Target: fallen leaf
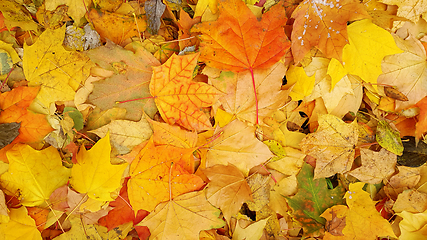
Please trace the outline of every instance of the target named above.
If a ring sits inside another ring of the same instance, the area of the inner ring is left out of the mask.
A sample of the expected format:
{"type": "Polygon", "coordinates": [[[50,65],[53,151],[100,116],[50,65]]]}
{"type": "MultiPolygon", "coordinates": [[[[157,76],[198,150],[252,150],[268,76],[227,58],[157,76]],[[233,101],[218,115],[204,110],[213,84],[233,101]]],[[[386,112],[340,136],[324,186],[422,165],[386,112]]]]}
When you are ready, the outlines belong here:
{"type": "Polygon", "coordinates": [[[382,73],[381,66],[381,62],[385,56],[395,54],[402,53],[402,50],[398,48],[391,34],[387,31],[373,24],[371,20],[365,19],[366,20],[356,21],[349,25],[348,30],[349,44],[344,47],[342,60],[344,67],[349,74],[353,74],[359,76],[364,81],[375,85],[372,86],[376,89],[378,76],[382,73]]]}
{"type": "Polygon", "coordinates": [[[397,166],[399,173],[391,177],[384,188],[384,190],[387,195],[390,199],[396,200],[399,194],[403,192],[405,190],[414,188],[420,180],[421,176],[420,175],[420,170],[416,168],[412,168],[403,166],[397,166]]]}
{"type": "Polygon", "coordinates": [[[130,203],[133,207],[135,212],[141,209],[152,212],[158,204],[173,199],[182,194],[200,189],[204,184],[201,178],[193,174],[194,170],[194,161],[193,156],[194,148],[181,148],[165,145],[155,146],[151,138],[145,147],[140,152],[136,158],[132,161],[130,169],[130,179],[128,183],[128,191],[130,203]]]}
{"type": "Polygon", "coordinates": [[[327,209],[343,202],[342,197],[344,194],[344,190],[341,185],[333,189],[329,190],[325,179],[313,179],[313,168],[308,164],[304,164],[300,172],[297,177],[298,179],[298,191],[296,195],[290,198],[286,198],[289,205],[293,210],[293,215],[296,220],[301,223],[304,230],[304,235],[306,236],[315,235],[321,232],[326,222],[320,215],[327,209]]]}
{"type": "Polygon", "coordinates": [[[426,51],[420,41],[411,36],[404,40],[399,38],[395,38],[397,46],[404,51],[404,52],[389,56],[384,58],[384,63],[382,63],[383,74],[378,77],[378,83],[381,84],[394,86],[398,90],[406,96],[408,97],[408,101],[403,102],[401,101],[396,101],[395,109],[400,110],[412,106],[426,96],[427,88],[427,82],[426,78],[427,74],[426,51]],[[398,80],[400,79],[405,79],[404,83],[398,80]]]}
{"type": "Polygon", "coordinates": [[[268,218],[266,219],[260,220],[251,224],[243,229],[237,222],[236,226],[235,231],[234,229],[232,240],[256,240],[261,239],[262,233],[263,235],[263,230],[268,220],[268,218]]]}
{"type": "Polygon", "coordinates": [[[408,189],[399,194],[393,206],[392,210],[397,213],[399,213],[405,211],[415,213],[421,213],[427,210],[427,193],[425,193],[418,191],[414,189],[408,189]]]}
{"type": "Polygon", "coordinates": [[[114,165],[110,164],[110,152],[111,150],[109,133],[105,137],[100,140],[89,150],[87,150],[83,147],[79,150],[77,157],[77,164],[74,164],[71,171],[71,178],[70,183],[76,191],[87,194],[91,198],[100,201],[112,201],[110,194],[121,186],[120,182],[123,172],[128,164],[114,165]]]}
{"type": "Polygon", "coordinates": [[[126,154],[130,152],[134,146],[138,145],[145,141],[149,139],[153,133],[147,120],[143,117],[140,121],[136,122],[127,120],[113,120],[108,124],[100,128],[90,131],[96,134],[102,138],[106,136],[109,132],[111,144],[115,149],[117,153],[121,155],[126,154]]]}
{"type": "Polygon", "coordinates": [[[12,239],[33,240],[42,240],[42,236],[35,223],[35,220],[31,218],[28,214],[26,207],[22,206],[22,207],[14,209],[10,209],[10,221],[4,224],[0,224],[0,234],[6,239],[12,239]]]}
{"type": "Polygon", "coordinates": [[[45,7],[47,11],[53,11],[59,6],[64,4],[68,6],[67,14],[72,18],[77,26],[81,25],[80,24],[81,19],[83,18],[86,13],[87,9],[90,5],[91,4],[91,0],[76,1],[70,0],[46,0],[45,3],[45,7]]]}
{"type": "MultiPolygon", "coordinates": [[[[178,23],[180,28],[179,33],[178,31],[179,35],[178,39],[184,40],[179,42],[179,46],[181,51],[185,49],[186,47],[197,46],[199,45],[199,42],[197,38],[189,39],[198,35],[197,33],[191,33],[190,28],[194,25],[198,23],[200,23],[201,19],[202,18],[198,17],[196,12],[195,15],[192,19],[185,11],[180,11],[180,15],[178,23]]],[[[198,1],[198,6],[199,4],[202,1],[198,1]]]]}
{"type": "Polygon", "coordinates": [[[316,167],[314,175],[315,179],[332,176],[336,173],[343,173],[348,171],[351,169],[355,153],[355,148],[358,138],[358,131],[357,122],[355,121],[349,124],[345,123],[340,119],[333,115],[321,115],[319,118],[319,126],[316,132],[309,134],[301,141],[300,145],[303,153],[310,155],[316,158],[316,167]]]}
{"type": "Polygon", "coordinates": [[[4,192],[0,190],[0,222],[1,224],[8,223],[10,220],[9,214],[9,210],[6,205],[5,196],[4,192]]]}
{"type": "Polygon", "coordinates": [[[347,23],[352,21],[370,17],[361,3],[353,0],[345,0],[339,1],[328,0],[324,1],[305,1],[299,4],[292,14],[294,20],[291,40],[292,44],[292,52],[296,62],[300,62],[313,46],[317,48],[327,57],[341,60],[343,47],[348,44],[347,29],[347,23]]]}
{"type": "Polygon", "coordinates": [[[253,71],[258,68],[262,68],[266,69],[270,67],[281,59],[289,48],[290,44],[282,28],[287,21],[282,4],[277,4],[262,16],[260,22],[247,6],[242,1],[238,0],[229,1],[225,0],[220,0],[218,8],[219,10],[219,18],[213,22],[205,22],[195,25],[192,29],[193,32],[201,32],[201,53],[200,60],[205,62],[208,66],[224,70],[237,72],[248,71],[251,73],[253,92],[255,96],[256,118],[256,122],[258,125],[258,106],[255,77],[253,71]]]}
{"type": "Polygon", "coordinates": [[[36,42],[30,46],[24,45],[23,69],[30,86],[40,86],[40,91],[37,97],[44,108],[48,109],[50,104],[56,101],[66,101],[74,99],[75,92],[80,85],[89,75],[91,67],[94,66],[90,59],[81,53],[74,51],[66,51],[62,45],[65,34],[65,26],[54,30],[48,29],[42,33],[36,42]]]}
{"type": "Polygon", "coordinates": [[[145,2],[144,8],[146,12],[148,24],[148,31],[153,35],[157,34],[161,24],[161,19],[160,19],[164,12],[166,8],[166,5],[161,2],[163,1],[157,0],[149,0],[145,2]]]}
{"type": "Polygon", "coordinates": [[[404,211],[401,213],[396,214],[404,219],[399,223],[399,227],[401,232],[399,239],[420,239],[424,238],[427,234],[427,210],[421,213],[412,213],[404,211]]]}
{"type": "Polygon", "coordinates": [[[139,210],[136,214],[129,202],[128,194],[127,189],[127,180],[121,189],[119,196],[113,201],[109,203],[109,206],[114,208],[110,210],[106,216],[99,219],[99,223],[104,226],[110,231],[118,226],[128,222],[132,222],[135,226],[137,224],[150,213],[144,210],[139,210]]]}
{"type": "Polygon", "coordinates": [[[303,100],[306,96],[308,96],[312,93],[315,81],[315,75],[313,75],[309,77],[306,73],[302,67],[296,67],[292,65],[291,65],[286,73],[286,76],[289,82],[288,83],[289,85],[293,85],[291,93],[289,94],[292,98],[293,101],[303,100]]]}
{"type": "Polygon", "coordinates": [[[153,139],[155,144],[162,145],[169,145],[182,148],[191,148],[196,147],[197,143],[198,136],[196,132],[190,132],[180,128],[179,126],[172,126],[168,124],[154,121],[148,118],[146,119],[151,123],[153,130],[153,139]]]}
{"type": "MultiPolygon", "coordinates": [[[[270,188],[269,181],[271,180],[271,176],[265,175],[263,175],[259,173],[256,173],[247,178],[247,182],[251,190],[253,200],[250,200],[246,201],[248,208],[252,211],[258,212],[262,210],[269,202],[270,194],[270,188]]],[[[259,214],[257,214],[257,218],[259,214]]]]}
{"type": "Polygon", "coordinates": [[[13,122],[11,123],[6,123],[0,124],[0,149],[5,147],[5,146],[9,144],[19,135],[20,123],[13,122]]]}
{"type": "Polygon", "coordinates": [[[253,95],[252,76],[250,72],[243,72],[237,73],[226,71],[222,71],[219,77],[210,77],[210,82],[219,90],[227,94],[219,99],[225,111],[233,115],[243,121],[247,121],[256,124],[257,112],[256,103],[258,103],[258,116],[262,122],[265,117],[270,116],[273,111],[284,106],[287,103],[289,91],[281,90],[282,79],[286,71],[286,67],[283,63],[279,62],[267,69],[255,69],[252,74],[255,78],[255,89],[257,93],[257,96],[253,95]]]}
{"type": "Polygon", "coordinates": [[[251,168],[264,162],[274,156],[266,145],[256,139],[254,135],[255,127],[252,127],[238,120],[234,120],[223,128],[216,129],[214,135],[222,132],[219,137],[215,139],[208,144],[208,150],[206,158],[206,168],[218,164],[226,165],[231,163],[235,166],[247,176],[251,168]]]}
{"type": "Polygon", "coordinates": [[[165,64],[159,67],[153,67],[153,73],[150,84],[150,93],[154,96],[154,100],[164,121],[171,125],[176,123],[188,129],[200,131],[203,130],[208,130],[212,128],[209,119],[199,108],[211,106],[222,94],[216,88],[204,83],[192,81],[193,71],[197,64],[198,54],[192,54],[183,56],[172,55],[165,64]]]}
{"type": "Polygon", "coordinates": [[[378,153],[368,149],[362,148],[360,150],[361,156],[362,166],[349,172],[349,174],[355,177],[361,181],[366,183],[375,184],[381,183],[384,179],[388,179],[392,175],[394,174],[397,161],[397,156],[394,154],[382,148],[378,153]]]}
{"type": "Polygon", "coordinates": [[[421,139],[427,132],[427,97],[425,97],[418,102],[417,102],[416,106],[419,107],[420,111],[420,112],[418,116],[419,121],[416,123],[415,128],[415,136],[417,139],[421,139]]]}
{"type": "Polygon", "coordinates": [[[101,37],[103,40],[108,39],[117,44],[122,45],[124,41],[130,38],[140,36],[142,32],[146,30],[147,25],[145,15],[141,15],[129,16],[121,14],[108,12],[109,11],[99,11],[96,9],[92,9],[88,14],[88,19],[93,25],[96,31],[101,37]]]}
{"type": "MultiPolygon", "coordinates": [[[[388,221],[382,217],[375,207],[375,202],[373,202],[368,193],[362,189],[365,183],[359,182],[349,185],[350,190],[346,192],[345,196],[348,207],[341,205],[334,206],[326,210],[322,216],[328,217],[326,214],[332,211],[337,212],[337,214],[341,219],[344,215],[346,220],[346,225],[342,231],[343,236],[336,236],[332,235],[325,236],[325,239],[356,239],[358,238],[375,240],[379,237],[396,237],[388,221]]],[[[327,219],[332,220],[329,216],[327,219]]]]}
{"type": "Polygon", "coordinates": [[[206,196],[208,201],[216,207],[221,209],[222,212],[226,221],[230,222],[231,217],[237,214],[243,203],[248,200],[252,200],[251,190],[244,176],[240,170],[230,163],[229,165],[217,165],[204,169],[203,173],[209,178],[210,182],[206,188],[206,196]]]}
{"type": "Polygon", "coordinates": [[[221,212],[206,200],[204,191],[187,193],[165,203],[160,204],[140,223],[136,226],[147,226],[150,230],[151,238],[155,239],[198,240],[200,230],[209,230],[215,228],[219,228],[225,225],[224,221],[218,218],[221,212]]]}
{"type": "Polygon", "coordinates": [[[53,147],[49,147],[40,151],[34,149],[27,145],[18,144],[6,153],[9,161],[9,170],[0,176],[2,186],[10,195],[14,195],[18,193],[21,197],[21,203],[25,206],[38,206],[47,203],[52,192],[59,187],[67,183],[70,174],[70,170],[62,166],[62,160],[57,150],[53,147]]]}
{"type": "MultiPolygon", "coordinates": [[[[419,20],[421,15],[426,12],[427,6],[425,2],[421,1],[422,2],[412,0],[403,2],[401,2],[397,0],[380,0],[380,2],[385,3],[391,5],[396,5],[399,7],[397,12],[397,16],[404,17],[402,18],[408,19],[416,24],[419,20]]],[[[424,15],[423,18],[425,18],[424,15]]]]}
{"type": "Polygon", "coordinates": [[[378,123],[376,130],[376,139],[380,146],[393,153],[400,156],[403,152],[404,148],[398,131],[394,130],[386,120],[379,120],[378,123]]]}
{"type": "Polygon", "coordinates": [[[152,72],[152,67],[161,65],[154,57],[139,44],[135,44],[135,52],[124,49],[116,45],[108,41],[106,45],[86,52],[90,59],[101,67],[107,70],[113,71],[115,74],[105,80],[101,80],[94,83],[95,87],[92,93],[89,97],[88,101],[98,107],[103,111],[114,107],[118,107],[126,109],[126,113],[125,118],[129,120],[138,121],[141,119],[143,111],[152,118],[157,111],[154,101],[149,92],[149,82],[152,72]],[[127,101],[127,100],[141,99],[137,101],[127,101]],[[123,102],[118,104],[115,102],[123,102]]]}

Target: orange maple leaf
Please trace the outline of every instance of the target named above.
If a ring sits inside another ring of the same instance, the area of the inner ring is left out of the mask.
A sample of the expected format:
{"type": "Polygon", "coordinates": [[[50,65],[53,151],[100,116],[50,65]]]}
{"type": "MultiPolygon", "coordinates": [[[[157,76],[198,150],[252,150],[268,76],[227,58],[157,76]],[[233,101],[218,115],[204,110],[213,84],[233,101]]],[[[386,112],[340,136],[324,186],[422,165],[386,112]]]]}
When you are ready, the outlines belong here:
{"type": "Polygon", "coordinates": [[[19,135],[7,146],[0,150],[0,160],[7,162],[7,159],[5,154],[7,150],[11,149],[15,143],[32,143],[40,141],[50,132],[53,131],[47,120],[45,115],[33,113],[27,110],[28,107],[39,92],[39,87],[18,87],[9,92],[2,93],[0,96],[0,109],[2,109],[0,116],[0,123],[8,123],[15,122],[20,123],[19,135]]]}
{"type": "Polygon", "coordinates": [[[164,121],[171,125],[176,123],[188,129],[193,129],[199,131],[212,129],[208,116],[200,109],[203,107],[209,107],[219,99],[223,94],[214,87],[204,83],[192,81],[193,71],[196,66],[199,54],[192,54],[183,56],[172,55],[164,64],[158,67],[153,67],[153,73],[150,84],[150,93],[154,96],[156,105],[164,121]]]}
{"type": "Polygon", "coordinates": [[[137,157],[133,160],[130,169],[130,179],[128,183],[128,193],[130,202],[136,213],[140,208],[151,212],[161,202],[167,201],[184,193],[195,191],[202,187],[204,183],[201,178],[193,174],[194,170],[194,162],[192,153],[196,148],[181,148],[165,145],[155,146],[152,137],[148,143],[141,151],[137,157]]]}
{"type": "Polygon", "coordinates": [[[348,43],[347,26],[347,22],[367,18],[371,18],[359,1],[353,0],[304,0],[293,13],[292,16],[295,20],[291,37],[292,47],[292,52],[296,62],[300,62],[313,46],[318,48],[326,57],[341,60],[343,47],[348,43]]]}
{"type": "MultiPolygon", "coordinates": [[[[250,71],[251,73],[254,94],[257,95],[255,85],[253,70],[259,68],[268,68],[281,59],[289,48],[290,44],[285,34],[283,27],[287,22],[285,11],[282,4],[277,4],[264,14],[261,20],[258,20],[248,7],[241,0],[219,0],[219,18],[214,22],[205,22],[195,25],[192,30],[195,32],[201,32],[201,53],[200,60],[206,62],[207,65],[215,68],[237,72],[246,71],[250,71]]],[[[255,96],[256,113],[257,116],[256,123],[258,123],[258,100],[255,96]]]]}

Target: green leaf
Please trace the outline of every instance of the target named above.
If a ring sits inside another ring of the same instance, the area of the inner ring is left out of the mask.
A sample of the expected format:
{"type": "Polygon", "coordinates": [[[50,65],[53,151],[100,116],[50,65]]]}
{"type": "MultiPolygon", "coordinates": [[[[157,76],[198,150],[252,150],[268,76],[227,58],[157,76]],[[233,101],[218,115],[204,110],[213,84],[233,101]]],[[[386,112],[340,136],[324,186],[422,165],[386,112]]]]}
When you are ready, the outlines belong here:
{"type": "Polygon", "coordinates": [[[341,185],[332,190],[328,189],[327,183],[324,178],[313,180],[314,175],[312,166],[306,163],[305,163],[297,177],[298,183],[298,191],[296,195],[287,199],[289,205],[293,210],[293,216],[303,227],[305,236],[318,233],[323,229],[326,222],[326,220],[320,216],[326,209],[335,205],[344,204],[343,198],[345,191],[341,185]]]}
{"type": "Polygon", "coordinates": [[[72,107],[65,107],[64,110],[64,115],[66,112],[73,121],[74,123],[73,129],[74,128],[78,131],[80,131],[84,126],[84,121],[82,113],[77,110],[76,108],[72,107]]]}
{"type": "Polygon", "coordinates": [[[385,120],[380,120],[378,123],[376,133],[376,139],[380,146],[393,153],[400,156],[403,152],[404,148],[400,137],[400,133],[391,128],[390,124],[385,120]]]}

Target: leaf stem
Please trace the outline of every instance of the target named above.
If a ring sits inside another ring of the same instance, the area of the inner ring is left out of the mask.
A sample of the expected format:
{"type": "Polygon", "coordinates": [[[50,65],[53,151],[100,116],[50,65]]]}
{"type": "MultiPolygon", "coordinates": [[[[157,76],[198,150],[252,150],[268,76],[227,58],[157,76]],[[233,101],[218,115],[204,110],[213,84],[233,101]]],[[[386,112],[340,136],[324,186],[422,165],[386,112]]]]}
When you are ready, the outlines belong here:
{"type": "Polygon", "coordinates": [[[255,99],[256,115],[256,123],[258,126],[259,122],[259,110],[257,94],[256,89],[255,80],[253,70],[251,67],[250,69],[252,80],[253,90],[255,95],[255,99]]]}
{"type": "Polygon", "coordinates": [[[1,90],[1,88],[2,90],[9,77],[11,73],[14,69],[14,67],[12,67],[5,79],[2,84],[0,88],[0,92],[1,90]]]}
{"type": "Polygon", "coordinates": [[[116,101],[115,103],[117,104],[124,103],[128,102],[141,100],[146,99],[155,98],[151,96],[152,97],[145,97],[141,98],[133,99],[122,101],[116,101]]]}

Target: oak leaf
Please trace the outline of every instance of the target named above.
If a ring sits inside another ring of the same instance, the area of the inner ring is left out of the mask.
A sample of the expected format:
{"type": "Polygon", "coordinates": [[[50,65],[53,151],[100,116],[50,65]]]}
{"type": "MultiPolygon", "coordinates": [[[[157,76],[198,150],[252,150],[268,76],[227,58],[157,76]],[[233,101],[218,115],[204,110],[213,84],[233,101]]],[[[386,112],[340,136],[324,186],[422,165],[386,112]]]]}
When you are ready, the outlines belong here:
{"type": "Polygon", "coordinates": [[[382,65],[383,73],[378,78],[378,83],[393,86],[402,93],[408,97],[408,101],[396,101],[395,109],[397,110],[409,107],[415,104],[427,95],[427,75],[426,50],[420,41],[411,36],[406,39],[407,40],[396,39],[397,46],[405,52],[385,57],[382,65]],[[400,79],[405,79],[405,81],[400,81],[400,79]]]}
{"type": "Polygon", "coordinates": [[[135,212],[142,209],[152,212],[159,203],[170,200],[182,194],[200,189],[204,183],[201,178],[193,174],[194,170],[194,161],[192,153],[196,148],[181,148],[165,145],[155,146],[151,138],[146,146],[140,152],[136,158],[132,162],[130,168],[130,179],[128,183],[128,191],[130,203],[133,207],[135,212]]]}
{"type": "Polygon", "coordinates": [[[286,198],[289,205],[293,210],[293,216],[297,221],[301,223],[304,230],[304,235],[309,235],[319,233],[321,232],[326,222],[320,215],[328,208],[337,204],[343,203],[342,197],[345,191],[341,185],[332,190],[329,190],[325,179],[313,179],[313,167],[310,165],[305,163],[297,177],[298,181],[298,191],[296,195],[290,198],[286,198]]]}
{"type": "Polygon", "coordinates": [[[291,16],[296,20],[293,24],[293,28],[291,40],[292,44],[292,52],[296,62],[300,62],[313,46],[317,48],[327,57],[341,60],[343,47],[348,44],[347,27],[347,22],[366,18],[370,18],[364,7],[360,2],[353,0],[345,0],[337,1],[333,0],[317,1],[311,1],[307,0],[299,4],[291,16]]]}
{"type": "Polygon", "coordinates": [[[362,148],[360,149],[361,155],[362,166],[348,173],[361,181],[367,183],[376,184],[381,183],[383,179],[387,179],[394,174],[397,161],[397,156],[394,154],[382,148],[378,153],[368,149],[362,148]]]}
{"type": "Polygon", "coordinates": [[[244,123],[238,120],[234,120],[223,128],[216,129],[214,135],[221,133],[219,137],[210,142],[208,146],[208,150],[206,158],[206,167],[215,166],[213,165],[220,164],[225,165],[230,163],[235,166],[247,176],[251,168],[264,162],[274,156],[270,151],[268,147],[257,139],[254,137],[255,128],[244,123]]]}
{"type": "Polygon", "coordinates": [[[199,108],[211,106],[223,94],[210,85],[200,82],[192,82],[193,71],[197,64],[198,54],[192,54],[183,56],[172,55],[164,64],[159,67],[153,67],[153,73],[150,84],[150,93],[154,96],[154,100],[164,121],[171,125],[176,123],[188,129],[200,131],[203,130],[208,130],[212,128],[208,116],[199,108]]]}
{"type": "Polygon", "coordinates": [[[90,70],[93,65],[89,58],[81,53],[74,51],[66,51],[62,45],[65,34],[65,25],[55,30],[48,29],[42,33],[36,42],[30,46],[24,45],[23,69],[30,86],[40,86],[40,91],[37,97],[44,108],[48,108],[51,103],[57,101],[66,101],[74,99],[75,92],[80,85],[89,75],[90,70]]]}
{"type": "Polygon", "coordinates": [[[325,239],[355,239],[357,238],[369,240],[370,239],[374,240],[378,237],[385,236],[396,237],[389,222],[381,216],[375,207],[375,202],[373,202],[368,193],[362,189],[365,184],[366,183],[360,182],[349,185],[349,191],[346,192],[345,197],[348,208],[342,205],[337,205],[328,209],[321,215],[330,221],[332,216],[330,212],[333,211],[337,213],[338,217],[342,217],[345,216],[346,224],[342,231],[343,236],[325,235],[325,239]]]}
{"type": "Polygon", "coordinates": [[[94,89],[92,93],[89,97],[88,101],[98,107],[103,111],[117,106],[116,102],[121,102],[118,107],[127,109],[125,117],[127,120],[139,121],[142,116],[143,111],[152,118],[157,111],[157,109],[149,92],[149,82],[152,72],[152,67],[161,65],[152,55],[139,44],[134,45],[135,52],[124,49],[108,41],[106,45],[89,51],[87,53],[91,60],[103,68],[115,72],[112,76],[103,80],[98,81],[94,83],[94,89]],[[126,102],[126,100],[141,99],[137,101],[126,102]]]}
{"type": "Polygon", "coordinates": [[[89,150],[86,150],[83,146],[77,154],[77,164],[74,164],[71,173],[71,178],[70,183],[76,191],[87,194],[90,198],[101,201],[112,201],[110,193],[114,191],[120,187],[120,182],[123,172],[128,164],[114,165],[110,164],[110,157],[111,147],[109,133],[105,137],[100,140],[89,150]]]}
{"type": "Polygon", "coordinates": [[[349,124],[343,122],[342,120],[335,116],[326,114],[319,117],[319,126],[316,132],[309,134],[301,141],[300,145],[303,153],[317,158],[314,179],[331,176],[337,173],[343,173],[348,171],[351,169],[355,153],[355,148],[358,138],[358,128],[356,120],[349,124]]]}
{"type": "Polygon", "coordinates": [[[150,229],[151,237],[149,237],[154,239],[199,240],[199,232],[202,230],[209,230],[215,228],[219,228],[225,225],[224,221],[218,218],[221,212],[206,200],[204,191],[187,193],[167,202],[160,204],[140,223],[136,226],[146,226],[150,229]]]}
{"type": "Polygon", "coordinates": [[[227,222],[230,222],[231,217],[237,213],[245,201],[252,200],[251,190],[244,176],[240,170],[233,165],[229,164],[230,165],[217,165],[204,169],[203,173],[208,177],[210,181],[206,188],[206,196],[209,202],[216,207],[220,208],[227,222]]]}
{"type": "Polygon", "coordinates": [[[16,195],[19,191],[21,198],[21,203],[25,206],[38,206],[48,201],[50,196],[54,190],[63,185],[66,184],[70,175],[70,170],[62,166],[62,160],[58,152],[55,148],[51,147],[39,151],[34,149],[27,145],[18,144],[6,153],[9,161],[9,170],[0,176],[2,187],[12,195],[16,195]]]}

